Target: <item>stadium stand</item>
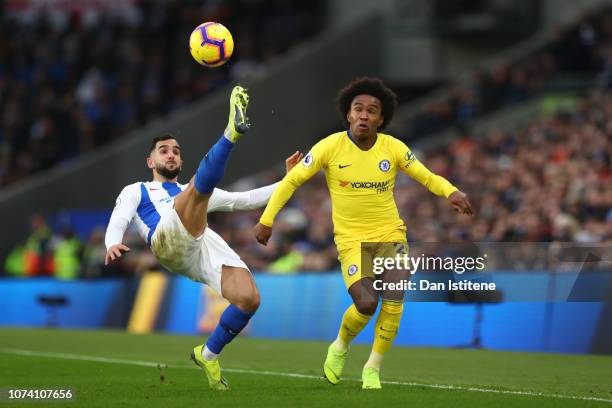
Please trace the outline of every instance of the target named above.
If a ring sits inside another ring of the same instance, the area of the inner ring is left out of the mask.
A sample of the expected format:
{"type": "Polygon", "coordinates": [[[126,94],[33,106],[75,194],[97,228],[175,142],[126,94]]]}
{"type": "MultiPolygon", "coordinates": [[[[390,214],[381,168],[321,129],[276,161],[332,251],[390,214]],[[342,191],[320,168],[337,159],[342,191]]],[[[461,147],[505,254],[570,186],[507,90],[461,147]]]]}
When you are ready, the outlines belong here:
{"type": "Polygon", "coordinates": [[[317,1],[300,3],[266,0],[257,2],[237,1],[230,5],[222,2],[186,3],[177,1],[159,2],[130,2],[120,9],[95,13],[73,10],[63,19],[52,13],[41,13],[25,18],[11,14],[9,9],[0,14],[0,102],[3,107],[0,119],[0,186],[5,186],[95,149],[158,117],[173,113],[233,80],[240,80],[260,73],[281,54],[320,30],[323,2],[317,1]],[[207,20],[224,21],[240,39],[232,66],[213,70],[203,70],[190,59],[185,40],[192,28],[207,20]],[[184,43],[186,48],[173,46],[184,43]]]}
{"type": "Polygon", "coordinates": [[[591,14],[565,28],[560,28],[545,45],[530,52],[515,61],[502,63],[492,68],[482,68],[468,75],[468,81],[459,81],[455,86],[451,86],[445,96],[428,102],[402,120],[409,140],[416,140],[451,127],[465,127],[477,118],[513,104],[519,103],[537,95],[563,85],[567,87],[567,79],[571,79],[572,85],[580,88],[598,82],[600,86],[609,87],[612,83],[612,10],[608,8],[591,14]]]}

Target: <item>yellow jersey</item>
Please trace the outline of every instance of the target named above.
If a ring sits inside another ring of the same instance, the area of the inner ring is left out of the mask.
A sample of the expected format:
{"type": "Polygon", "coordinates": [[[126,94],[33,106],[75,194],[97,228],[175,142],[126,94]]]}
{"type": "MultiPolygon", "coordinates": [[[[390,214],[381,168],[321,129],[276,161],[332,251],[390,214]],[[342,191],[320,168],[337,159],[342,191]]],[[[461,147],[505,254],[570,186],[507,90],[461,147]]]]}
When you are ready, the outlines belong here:
{"type": "Polygon", "coordinates": [[[434,194],[447,197],[458,189],[444,178],[433,173],[417,160],[409,148],[401,141],[389,135],[379,133],[373,146],[367,151],[360,149],[351,138],[347,130],[329,136],[316,143],[300,164],[296,165],[283,179],[272,195],[260,221],[264,225],[271,227],[275,217],[297,188],[320,170],[324,171],[331,198],[335,240],[337,245],[345,245],[355,242],[381,242],[381,238],[397,230],[406,230],[406,226],[399,215],[393,194],[396,175],[399,169],[425,186],[434,194]]]}

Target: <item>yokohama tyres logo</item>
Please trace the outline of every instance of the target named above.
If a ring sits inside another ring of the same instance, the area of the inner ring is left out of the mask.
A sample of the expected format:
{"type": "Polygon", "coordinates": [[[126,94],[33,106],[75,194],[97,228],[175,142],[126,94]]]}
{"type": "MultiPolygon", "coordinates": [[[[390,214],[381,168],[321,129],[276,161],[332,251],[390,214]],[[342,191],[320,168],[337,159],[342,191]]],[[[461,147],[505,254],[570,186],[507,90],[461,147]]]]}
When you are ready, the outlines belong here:
{"type": "Polygon", "coordinates": [[[376,190],[377,193],[381,193],[387,191],[390,186],[391,180],[381,181],[371,181],[353,182],[341,180],[339,182],[340,187],[345,187],[349,185],[353,189],[371,189],[376,190]]]}

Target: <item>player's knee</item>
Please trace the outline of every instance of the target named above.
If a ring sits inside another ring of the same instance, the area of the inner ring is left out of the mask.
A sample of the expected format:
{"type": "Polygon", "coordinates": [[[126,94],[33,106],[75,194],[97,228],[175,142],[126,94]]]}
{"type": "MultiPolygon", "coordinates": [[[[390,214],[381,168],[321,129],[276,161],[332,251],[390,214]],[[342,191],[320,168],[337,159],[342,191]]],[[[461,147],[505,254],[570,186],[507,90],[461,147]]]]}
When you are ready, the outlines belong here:
{"type": "Polygon", "coordinates": [[[256,287],[249,288],[245,288],[239,292],[233,303],[242,310],[246,312],[253,313],[259,308],[260,302],[260,296],[258,291],[256,287]]]}
{"type": "Polygon", "coordinates": [[[260,296],[258,291],[255,287],[254,290],[249,295],[246,301],[247,305],[246,306],[250,312],[254,312],[259,308],[260,304],[260,296]]]}
{"type": "Polygon", "coordinates": [[[377,299],[360,299],[356,301],[355,302],[355,306],[358,312],[365,315],[373,315],[376,311],[378,304],[378,303],[377,299]]]}

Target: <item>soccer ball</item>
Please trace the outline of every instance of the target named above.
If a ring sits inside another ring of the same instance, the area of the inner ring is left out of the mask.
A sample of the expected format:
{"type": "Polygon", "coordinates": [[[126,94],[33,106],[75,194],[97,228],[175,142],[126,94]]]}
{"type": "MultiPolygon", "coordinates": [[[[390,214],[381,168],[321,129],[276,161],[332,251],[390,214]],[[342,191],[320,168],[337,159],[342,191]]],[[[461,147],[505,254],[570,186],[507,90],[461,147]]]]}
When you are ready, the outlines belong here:
{"type": "Polygon", "coordinates": [[[234,47],[234,42],[231,34],[227,28],[220,23],[212,22],[206,22],[196,27],[190,36],[189,45],[191,54],[196,61],[200,64],[209,67],[217,67],[223,65],[231,57],[234,47]]]}

